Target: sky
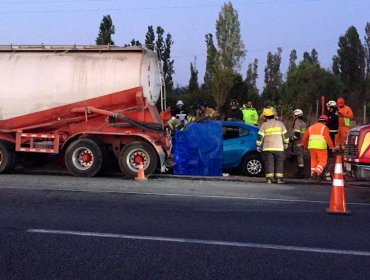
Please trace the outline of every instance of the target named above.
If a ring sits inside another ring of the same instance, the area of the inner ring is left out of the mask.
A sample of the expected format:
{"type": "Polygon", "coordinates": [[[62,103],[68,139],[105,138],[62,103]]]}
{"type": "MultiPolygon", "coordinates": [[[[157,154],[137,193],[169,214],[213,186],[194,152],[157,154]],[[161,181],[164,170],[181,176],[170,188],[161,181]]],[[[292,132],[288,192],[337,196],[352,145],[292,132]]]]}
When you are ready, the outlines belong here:
{"type": "MultiPolygon", "coordinates": [[[[206,60],[205,34],[211,33],[215,36],[215,26],[221,9],[226,1],[212,0],[189,0],[185,1],[165,0],[143,0],[137,1],[113,0],[0,0],[0,45],[18,44],[73,45],[87,45],[94,44],[99,31],[100,23],[104,15],[110,15],[116,31],[112,38],[116,45],[128,44],[133,39],[144,42],[148,26],[161,26],[166,33],[170,33],[174,42],[171,48],[171,55],[174,60],[175,73],[173,77],[175,86],[187,86],[190,78],[190,63],[195,63],[199,81],[203,82],[206,60]]],[[[298,61],[302,59],[304,52],[316,48],[322,68],[331,69],[332,59],[338,49],[338,39],[351,26],[355,26],[364,42],[366,22],[370,22],[370,0],[232,0],[231,2],[238,13],[242,39],[247,51],[240,74],[245,78],[247,65],[257,58],[259,62],[259,75],[257,86],[261,91],[263,87],[264,68],[268,51],[276,52],[278,47],[283,48],[281,71],[285,73],[289,60],[289,55],[292,49],[297,49],[298,61]]]]}

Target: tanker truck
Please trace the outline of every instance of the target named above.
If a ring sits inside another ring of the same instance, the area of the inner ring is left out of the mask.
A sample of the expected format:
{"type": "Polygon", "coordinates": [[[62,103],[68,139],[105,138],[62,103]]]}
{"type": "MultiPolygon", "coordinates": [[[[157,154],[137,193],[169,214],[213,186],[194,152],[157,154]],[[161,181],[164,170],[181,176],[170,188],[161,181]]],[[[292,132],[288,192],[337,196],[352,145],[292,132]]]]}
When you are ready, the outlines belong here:
{"type": "Polygon", "coordinates": [[[50,154],[62,160],[71,175],[75,176],[90,177],[101,173],[111,161],[117,161],[123,175],[129,178],[135,177],[141,163],[146,174],[150,175],[157,170],[164,171],[166,158],[171,145],[168,135],[164,132],[162,123],[155,104],[161,95],[162,80],[159,62],[156,53],[143,47],[87,46],[17,46],[0,46],[0,173],[8,172],[14,169],[22,155],[30,157],[42,154],[50,154]]]}

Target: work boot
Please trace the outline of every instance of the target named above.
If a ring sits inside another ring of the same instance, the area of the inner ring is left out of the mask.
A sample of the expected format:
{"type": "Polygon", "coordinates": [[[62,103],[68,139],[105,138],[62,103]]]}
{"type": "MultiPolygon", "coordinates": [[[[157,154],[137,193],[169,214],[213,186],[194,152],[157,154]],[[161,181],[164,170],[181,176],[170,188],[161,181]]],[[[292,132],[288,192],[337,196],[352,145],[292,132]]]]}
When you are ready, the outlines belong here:
{"type": "Polygon", "coordinates": [[[267,178],[266,181],[267,184],[272,184],[272,179],[271,178],[267,178]]]}
{"type": "Polygon", "coordinates": [[[277,184],[285,184],[285,182],[283,178],[277,178],[277,184]]]}
{"type": "Polygon", "coordinates": [[[315,172],[313,174],[313,179],[317,182],[321,182],[321,176],[315,172]]]}

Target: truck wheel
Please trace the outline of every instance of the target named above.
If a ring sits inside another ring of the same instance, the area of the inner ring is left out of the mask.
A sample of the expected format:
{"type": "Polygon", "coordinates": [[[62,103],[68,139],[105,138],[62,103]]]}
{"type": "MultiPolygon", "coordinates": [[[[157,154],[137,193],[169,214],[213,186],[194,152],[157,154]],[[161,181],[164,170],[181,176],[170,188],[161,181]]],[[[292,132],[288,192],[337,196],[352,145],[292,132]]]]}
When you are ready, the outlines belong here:
{"type": "Polygon", "coordinates": [[[15,150],[12,144],[9,143],[4,141],[0,141],[0,173],[6,173],[13,170],[15,168],[16,162],[16,155],[15,150]]]}
{"type": "Polygon", "coordinates": [[[103,153],[98,143],[91,139],[78,139],[71,143],[68,147],[65,154],[65,163],[67,168],[72,175],[82,177],[92,177],[96,175],[101,169],[103,165],[103,153]]]}
{"type": "Polygon", "coordinates": [[[158,163],[158,158],[156,152],[150,144],[143,142],[133,142],[123,147],[120,154],[119,159],[119,165],[122,172],[127,178],[134,178],[137,176],[139,165],[142,161],[143,165],[144,171],[146,175],[150,175],[154,173],[157,167],[158,163]]]}
{"type": "Polygon", "coordinates": [[[242,172],[248,176],[252,176],[257,177],[262,176],[263,172],[263,167],[262,160],[260,156],[255,154],[245,156],[242,162],[242,172]]]}

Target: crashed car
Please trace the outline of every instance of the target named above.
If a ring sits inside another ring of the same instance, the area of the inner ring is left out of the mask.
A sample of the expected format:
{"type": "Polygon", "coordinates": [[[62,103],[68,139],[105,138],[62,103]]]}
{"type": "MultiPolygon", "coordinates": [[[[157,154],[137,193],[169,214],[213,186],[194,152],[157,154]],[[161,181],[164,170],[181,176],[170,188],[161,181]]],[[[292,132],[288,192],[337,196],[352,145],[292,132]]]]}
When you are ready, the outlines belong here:
{"type": "Polygon", "coordinates": [[[263,176],[263,165],[261,155],[257,152],[256,141],[259,128],[255,126],[246,124],[241,121],[221,121],[222,128],[223,140],[223,163],[222,168],[225,170],[230,170],[237,169],[243,174],[249,176],[263,176]]]}

